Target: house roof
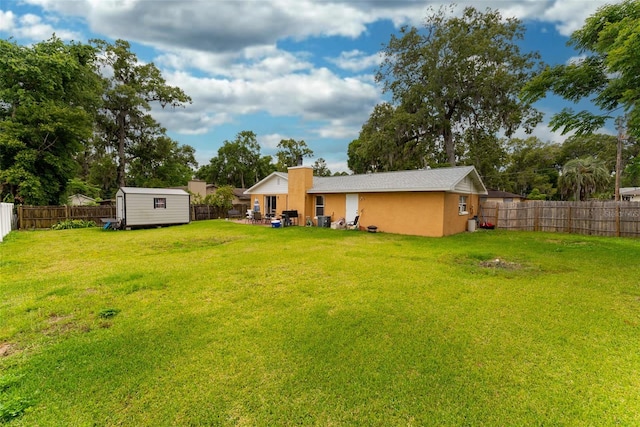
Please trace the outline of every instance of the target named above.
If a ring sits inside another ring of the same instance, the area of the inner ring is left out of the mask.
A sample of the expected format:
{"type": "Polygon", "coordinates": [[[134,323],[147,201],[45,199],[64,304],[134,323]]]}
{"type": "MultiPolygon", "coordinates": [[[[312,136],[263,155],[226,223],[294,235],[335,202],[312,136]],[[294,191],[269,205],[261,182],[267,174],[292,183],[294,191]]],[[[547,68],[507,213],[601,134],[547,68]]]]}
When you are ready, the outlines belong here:
{"type": "Polygon", "coordinates": [[[307,193],[388,192],[435,191],[461,191],[459,187],[468,176],[471,180],[476,192],[486,195],[487,191],[477,172],[473,166],[455,167],[375,173],[355,175],[324,177],[314,177],[313,187],[307,193]]]}
{"type": "Polygon", "coordinates": [[[508,192],[497,190],[488,190],[488,194],[484,197],[491,198],[514,198],[525,199],[526,197],[516,194],[508,192]]]}
{"type": "Polygon", "coordinates": [[[120,190],[127,194],[141,194],[164,195],[189,195],[186,191],[181,189],[161,188],[153,188],[131,187],[120,187],[120,190]]]}
{"type": "Polygon", "coordinates": [[[255,192],[260,193],[255,190],[264,185],[270,181],[275,178],[281,178],[288,182],[288,175],[287,173],[275,171],[248,189],[244,191],[244,195],[245,194],[249,195],[255,192]]]}
{"type": "Polygon", "coordinates": [[[620,194],[622,195],[635,196],[640,196],[640,187],[622,187],[624,188],[620,188],[620,194]]]}

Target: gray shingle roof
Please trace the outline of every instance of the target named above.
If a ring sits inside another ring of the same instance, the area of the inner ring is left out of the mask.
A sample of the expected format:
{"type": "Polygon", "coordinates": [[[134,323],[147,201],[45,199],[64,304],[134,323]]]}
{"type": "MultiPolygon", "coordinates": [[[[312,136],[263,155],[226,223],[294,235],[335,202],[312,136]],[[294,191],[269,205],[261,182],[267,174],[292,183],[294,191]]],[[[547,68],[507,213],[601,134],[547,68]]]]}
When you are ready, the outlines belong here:
{"type": "Polygon", "coordinates": [[[121,187],[120,190],[127,194],[142,194],[165,195],[185,195],[189,196],[187,192],[181,189],[161,188],[153,188],[131,187],[121,187]]]}
{"type": "Polygon", "coordinates": [[[454,191],[456,185],[470,175],[476,186],[483,194],[486,190],[473,166],[458,167],[376,173],[356,175],[325,177],[314,177],[314,185],[307,193],[384,192],[429,191],[454,191]]]}

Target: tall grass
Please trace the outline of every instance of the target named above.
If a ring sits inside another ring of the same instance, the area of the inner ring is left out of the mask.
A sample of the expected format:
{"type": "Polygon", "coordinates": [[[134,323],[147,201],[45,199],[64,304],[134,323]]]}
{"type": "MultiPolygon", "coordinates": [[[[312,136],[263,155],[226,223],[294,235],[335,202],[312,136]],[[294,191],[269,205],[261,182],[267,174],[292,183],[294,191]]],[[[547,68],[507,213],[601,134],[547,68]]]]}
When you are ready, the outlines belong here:
{"type": "Polygon", "coordinates": [[[0,409],[11,425],[624,425],[640,425],[640,241],[539,233],[478,232],[437,239],[299,227],[275,229],[215,221],[204,221],[183,226],[148,230],[108,232],[96,229],[11,233],[0,246],[0,386],[0,409]]]}

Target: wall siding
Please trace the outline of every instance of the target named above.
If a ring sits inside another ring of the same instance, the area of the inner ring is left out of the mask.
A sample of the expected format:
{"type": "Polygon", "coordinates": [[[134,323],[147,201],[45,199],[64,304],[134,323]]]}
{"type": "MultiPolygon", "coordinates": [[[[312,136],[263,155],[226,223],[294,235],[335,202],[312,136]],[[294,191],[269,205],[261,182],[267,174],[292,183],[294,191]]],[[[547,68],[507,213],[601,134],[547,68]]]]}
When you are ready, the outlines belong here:
{"type": "Polygon", "coordinates": [[[164,225],[189,223],[190,218],[189,195],[136,194],[125,194],[125,218],[126,226],[164,225]],[[166,198],[166,209],[154,209],[154,198],[166,198]]]}

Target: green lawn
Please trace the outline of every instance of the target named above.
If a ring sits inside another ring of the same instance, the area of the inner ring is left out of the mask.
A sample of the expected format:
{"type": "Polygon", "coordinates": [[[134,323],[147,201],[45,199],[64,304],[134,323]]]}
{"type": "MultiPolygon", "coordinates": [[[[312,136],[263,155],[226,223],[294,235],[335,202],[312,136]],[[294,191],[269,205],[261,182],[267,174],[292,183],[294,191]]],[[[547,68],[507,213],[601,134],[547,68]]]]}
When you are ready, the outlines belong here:
{"type": "Polygon", "coordinates": [[[323,425],[640,425],[640,240],[540,233],[481,231],[437,239],[300,227],[277,229],[218,221],[203,221],[183,226],[145,230],[108,232],[96,229],[10,233],[0,247],[0,416],[11,425],[45,426],[124,425],[323,425]]]}

